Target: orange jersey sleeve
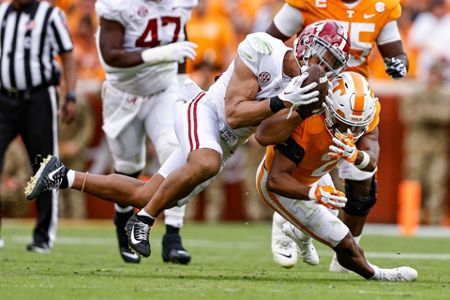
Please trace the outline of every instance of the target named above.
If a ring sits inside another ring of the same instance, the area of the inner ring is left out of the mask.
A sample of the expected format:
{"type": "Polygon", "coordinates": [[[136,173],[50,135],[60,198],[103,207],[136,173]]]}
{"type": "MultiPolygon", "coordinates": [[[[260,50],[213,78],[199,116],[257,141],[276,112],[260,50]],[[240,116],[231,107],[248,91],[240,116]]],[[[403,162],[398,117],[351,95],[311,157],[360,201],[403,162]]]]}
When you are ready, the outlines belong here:
{"type": "MultiPolygon", "coordinates": [[[[292,134],[291,138],[304,149],[304,156],[293,173],[294,178],[302,184],[311,185],[331,170],[336,167],[338,160],[332,160],[327,154],[329,151],[328,147],[332,144],[332,138],[325,126],[323,115],[317,115],[306,119],[300,124],[292,134]]],[[[265,165],[266,169],[270,170],[271,165],[274,157],[274,146],[270,146],[266,148],[265,165]]]]}
{"type": "Polygon", "coordinates": [[[375,44],[380,33],[385,24],[400,17],[401,13],[401,9],[400,0],[362,0],[355,6],[348,6],[340,0],[285,0],[288,4],[299,9],[304,17],[304,27],[319,20],[329,19],[337,21],[345,28],[349,31],[351,43],[351,56],[348,70],[357,72],[368,78],[368,64],[367,60],[370,53],[375,44]]]}

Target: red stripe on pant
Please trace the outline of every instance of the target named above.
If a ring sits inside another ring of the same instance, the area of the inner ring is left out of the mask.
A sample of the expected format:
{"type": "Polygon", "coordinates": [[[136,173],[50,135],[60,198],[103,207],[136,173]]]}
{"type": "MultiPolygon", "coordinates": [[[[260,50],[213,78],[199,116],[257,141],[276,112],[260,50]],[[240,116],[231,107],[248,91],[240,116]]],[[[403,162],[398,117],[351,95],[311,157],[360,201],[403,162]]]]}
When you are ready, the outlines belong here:
{"type": "Polygon", "coordinates": [[[198,102],[202,99],[205,94],[204,92],[200,92],[194,99],[193,101],[189,104],[187,113],[188,123],[188,137],[190,149],[190,151],[197,150],[199,147],[198,129],[197,114],[197,106],[198,102]]]}

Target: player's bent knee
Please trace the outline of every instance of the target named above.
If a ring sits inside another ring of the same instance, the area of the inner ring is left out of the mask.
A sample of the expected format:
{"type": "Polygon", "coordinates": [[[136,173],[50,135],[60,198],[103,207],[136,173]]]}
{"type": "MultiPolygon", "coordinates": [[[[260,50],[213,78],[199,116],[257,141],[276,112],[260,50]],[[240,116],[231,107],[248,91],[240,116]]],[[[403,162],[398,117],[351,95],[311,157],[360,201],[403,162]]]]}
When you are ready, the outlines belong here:
{"type": "Polygon", "coordinates": [[[345,236],[337,246],[332,249],[339,255],[348,256],[354,256],[358,255],[358,246],[354,240],[351,234],[350,233],[345,236]]]}
{"type": "Polygon", "coordinates": [[[353,181],[346,183],[345,189],[348,200],[347,204],[343,209],[348,215],[364,217],[368,215],[371,209],[375,204],[377,200],[376,193],[376,181],[373,177],[370,181],[366,181],[360,182],[353,181]]]}
{"type": "Polygon", "coordinates": [[[212,177],[216,175],[220,171],[221,163],[221,157],[219,153],[213,150],[207,149],[201,149],[193,152],[189,155],[188,162],[189,170],[193,172],[195,176],[202,179],[203,181],[212,177]]]}

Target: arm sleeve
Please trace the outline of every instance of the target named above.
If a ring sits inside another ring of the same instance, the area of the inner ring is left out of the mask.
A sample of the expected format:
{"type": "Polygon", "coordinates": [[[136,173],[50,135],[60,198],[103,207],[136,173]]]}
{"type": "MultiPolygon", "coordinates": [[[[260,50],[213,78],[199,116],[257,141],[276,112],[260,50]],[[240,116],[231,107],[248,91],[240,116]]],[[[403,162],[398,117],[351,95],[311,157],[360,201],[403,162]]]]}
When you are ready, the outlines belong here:
{"type": "Polygon", "coordinates": [[[52,13],[51,20],[49,23],[50,30],[53,34],[54,39],[54,43],[53,47],[56,49],[58,53],[63,53],[71,51],[73,48],[73,44],[67,24],[67,20],[63,12],[58,8],[56,6],[52,13]]]}
{"type": "Polygon", "coordinates": [[[274,16],[274,24],[283,35],[290,37],[300,31],[303,25],[303,18],[302,14],[300,10],[288,4],[284,4],[278,13],[274,16]]]}
{"type": "Polygon", "coordinates": [[[297,165],[300,163],[303,158],[304,154],[304,150],[301,146],[297,144],[293,138],[288,138],[284,143],[278,144],[275,147],[276,151],[277,150],[286,157],[297,165]]]}
{"type": "Polygon", "coordinates": [[[384,26],[380,32],[377,39],[377,45],[381,45],[396,41],[401,40],[400,31],[399,33],[398,25],[396,20],[393,20],[384,25],[384,26]]]}

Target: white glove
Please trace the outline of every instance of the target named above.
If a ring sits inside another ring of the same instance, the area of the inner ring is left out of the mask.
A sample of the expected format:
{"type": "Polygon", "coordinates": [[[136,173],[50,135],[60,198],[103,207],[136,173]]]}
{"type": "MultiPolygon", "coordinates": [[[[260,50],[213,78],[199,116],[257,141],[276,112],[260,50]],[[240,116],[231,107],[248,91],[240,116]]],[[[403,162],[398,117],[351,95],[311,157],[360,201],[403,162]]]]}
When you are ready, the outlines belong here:
{"type": "Polygon", "coordinates": [[[321,186],[317,185],[312,187],[309,192],[309,199],[314,200],[330,209],[337,209],[345,207],[347,199],[344,193],[338,190],[331,186],[321,186]]]}
{"type": "Polygon", "coordinates": [[[197,44],[187,41],[183,41],[181,42],[177,42],[157,47],[144,50],[141,54],[142,60],[147,64],[152,65],[162,63],[173,62],[177,62],[181,63],[184,62],[185,58],[194,59],[196,55],[195,49],[199,46],[197,44]]]}
{"type": "Polygon", "coordinates": [[[392,57],[390,58],[385,58],[384,60],[386,73],[393,79],[400,79],[406,76],[407,72],[407,68],[402,60],[396,57],[392,57]]]}
{"type": "Polygon", "coordinates": [[[308,79],[309,73],[305,72],[300,75],[293,78],[285,89],[278,96],[279,99],[292,103],[294,107],[310,104],[318,101],[319,91],[309,92],[317,86],[317,82],[313,82],[302,88],[301,86],[307,77],[308,79]]]}

